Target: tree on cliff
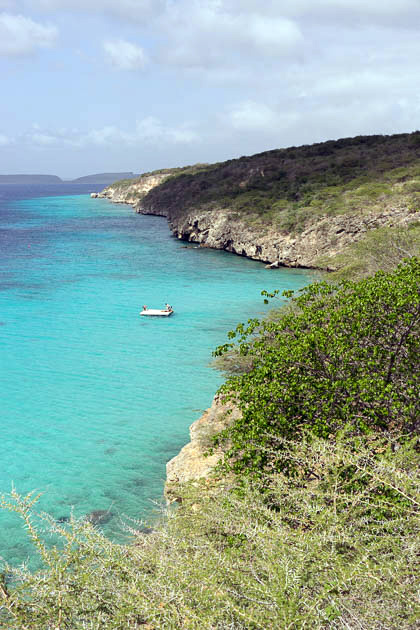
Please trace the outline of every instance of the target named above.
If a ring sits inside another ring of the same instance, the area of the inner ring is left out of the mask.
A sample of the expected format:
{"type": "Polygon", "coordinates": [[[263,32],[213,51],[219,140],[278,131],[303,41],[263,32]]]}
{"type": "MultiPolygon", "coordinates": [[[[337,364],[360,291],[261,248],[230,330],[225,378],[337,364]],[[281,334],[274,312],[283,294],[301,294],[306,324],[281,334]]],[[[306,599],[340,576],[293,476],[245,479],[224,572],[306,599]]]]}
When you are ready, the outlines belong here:
{"type": "MultiPolygon", "coordinates": [[[[419,387],[420,260],[413,257],[397,267],[393,273],[379,272],[358,282],[345,281],[337,285],[318,283],[306,287],[299,297],[292,297],[298,312],[285,314],[277,321],[249,320],[247,325],[240,324],[228,337],[238,340],[237,349],[252,367],[246,374],[232,375],[220,389],[226,396],[236,401],[243,416],[216,438],[216,444],[228,444],[227,456],[233,469],[238,472],[270,470],[272,466],[286,470],[290,465],[287,454],[279,458],[277,437],[296,440],[307,430],[320,437],[330,437],[346,426],[352,433],[365,434],[376,431],[414,432],[420,416],[419,387]]],[[[216,355],[222,355],[235,346],[232,342],[216,349],[216,355]]]]}

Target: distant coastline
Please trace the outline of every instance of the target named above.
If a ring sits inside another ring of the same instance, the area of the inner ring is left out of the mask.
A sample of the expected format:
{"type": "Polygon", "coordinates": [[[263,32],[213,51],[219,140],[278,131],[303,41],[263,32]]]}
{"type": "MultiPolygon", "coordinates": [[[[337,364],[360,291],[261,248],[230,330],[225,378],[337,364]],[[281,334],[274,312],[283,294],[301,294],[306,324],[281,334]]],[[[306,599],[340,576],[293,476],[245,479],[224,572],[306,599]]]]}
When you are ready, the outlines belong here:
{"type": "Polygon", "coordinates": [[[56,175],[38,174],[8,174],[0,175],[0,184],[38,184],[83,183],[91,184],[109,185],[118,179],[132,179],[138,176],[132,172],[111,172],[109,173],[99,173],[80,177],[73,179],[63,179],[56,175]]]}
{"type": "Polygon", "coordinates": [[[39,175],[35,174],[31,175],[11,174],[4,175],[0,175],[0,184],[58,184],[63,182],[63,180],[57,176],[53,175],[39,175]]]}

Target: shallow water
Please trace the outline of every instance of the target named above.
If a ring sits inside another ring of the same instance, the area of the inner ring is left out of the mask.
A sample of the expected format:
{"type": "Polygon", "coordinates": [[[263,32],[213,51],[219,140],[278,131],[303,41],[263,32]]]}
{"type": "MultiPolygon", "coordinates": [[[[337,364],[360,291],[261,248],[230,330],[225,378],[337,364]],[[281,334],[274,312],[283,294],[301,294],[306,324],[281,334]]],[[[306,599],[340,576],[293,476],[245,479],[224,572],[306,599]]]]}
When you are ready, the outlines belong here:
{"type": "MultiPolygon", "coordinates": [[[[246,318],[264,313],[261,289],[297,289],[311,280],[307,272],[296,270],[266,270],[262,264],[222,252],[188,246],[171,237],[165,218],[137,215],[128,207],[81,195],[41,196],[42,191],[22,191],[0,186],[0,381],[1,405],[0,450],[0,492],[9,492],[12,482],[21,494],[36,489],[44,493],[38,505],[58,519],[69,516],[72,506],[77,517],[95,510],[110,510],[113,518],[103,526],[107,535],[123,541],[119,516],[150,518],[154,500],[161,499],[166,463],[188,439],[188,427],[209,404],[222,378],[208,366],[213,348],[226,340],[226,332],[246,318]],[[170,319],[139,318],[140,305],[160,308],[168,301],[176,311],[170,319]]],[[[16,516],[0,512],[0,554],[12,563],[21,562],[33,553],[16,516]]]]}

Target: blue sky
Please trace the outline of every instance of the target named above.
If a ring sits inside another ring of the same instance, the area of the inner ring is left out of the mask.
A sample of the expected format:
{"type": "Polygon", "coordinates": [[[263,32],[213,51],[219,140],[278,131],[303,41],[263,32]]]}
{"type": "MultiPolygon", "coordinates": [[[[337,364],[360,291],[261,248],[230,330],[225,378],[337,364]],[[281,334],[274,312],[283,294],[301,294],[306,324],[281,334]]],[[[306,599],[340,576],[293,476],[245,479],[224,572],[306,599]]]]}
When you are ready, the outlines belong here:
{"type": "Polygon", "coordinates": [[[362,134],[407,132],[420,128],[420,0],[239,0],[0,0],[0,173],[49,173],[69,177],[103,171],[143,171],[198,162],[211,162],[270,149],[362,134]]]}

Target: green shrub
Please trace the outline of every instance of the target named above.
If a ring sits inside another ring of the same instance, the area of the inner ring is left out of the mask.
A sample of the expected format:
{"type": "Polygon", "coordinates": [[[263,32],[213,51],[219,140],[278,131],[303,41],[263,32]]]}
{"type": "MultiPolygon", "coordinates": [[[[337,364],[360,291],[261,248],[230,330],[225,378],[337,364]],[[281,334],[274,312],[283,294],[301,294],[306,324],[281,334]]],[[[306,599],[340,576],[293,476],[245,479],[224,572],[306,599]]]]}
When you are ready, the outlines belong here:
{"type": "Polygon", "coordinates": [[[16,512],[22,518],[43,562],[43,569],[31,574],[26,568],[3,567],[6,575],[0,582],[0,626],[8,630],[262,630],[314,630],[383,629],[416,630],[416,553],[418,549],[418,455],[412,443],[400,444],[375,437],[368,450],[358,440],[344,438],[336,443],[317,439],[281,443],[295,461],[300,473],[293,478],[278,474],[260,483],[218,481],[211,487],[205,482],[184,488],[182,504],[149,536],[134,533],[132,545],[114,545],[90,524],[74,520],[60,527],[44,514],[41,527],[37,528],[32,497],[3,497],[3,506],[16,512]],[[61,548],[49,547],[41,534],[46,527],[62,536],[61,548]]]}
{"type": "MultiPolygon", "coordinates": [[[[261,452],[261,447],[269,447],[275,436],[298,439],[303,430],[310,429],[315,436],[327,437],[348,424],[355,433],[366,434],[373,430],[413,431],[420,418],[419,382],[420,332],[420,261],[413,257],[390,273],[381,272],[357,282],[344,281],[338,285],[319,283],[307,286],[294,301],[300,310],[297,314],[285,315],[276,322],[249,320],[248,325],[241,324],[229,336],[238,339],[239,349],[253,367],[247,373],[230,377],[221,389],[222,393],[237,403],[243,416],[216,438],[216,444],[229,444],[226,457],[235,472],[260,472],[273,466],[270,454],[261,452]]],[[[286,469],[291,465],[286,452],[283,458],[276,457],[276,464],[286,469]]],[[[221,355],[233,347],[229,342],[218,349],[215,355],[221,355]]]]}
{"type": "Polygon", "coordinates": [[[405,183],[403,188],[404,192],[411,193],[409,192],[417,193],[415,192],[420,192],[420,180],[413,180],[405,183]]]}
{"type": "Polygon", "coordinates": [[[328,277],[334,281],[346,279],[358,279],[365,276],[374,274],[379,270],[391,271],[406,257],[420,256],[420,223],[414,222],[406,227],[397,227],[393,228],[385,227],[371,230],[367,232],[363,239],[352,244],[333,258],[326,258],[319,261],[321,266],[333,266],[339,270],[328,277]]]}
{"type": "Polygon", "coordinates": [[[376,199],[382,196],[391,194],[391,190],[389,186],[387,186],[381,182],[375,182],[367,183],[356,189],[352,192],[357,196],[366,197],[369,199],[376,199]]]}

